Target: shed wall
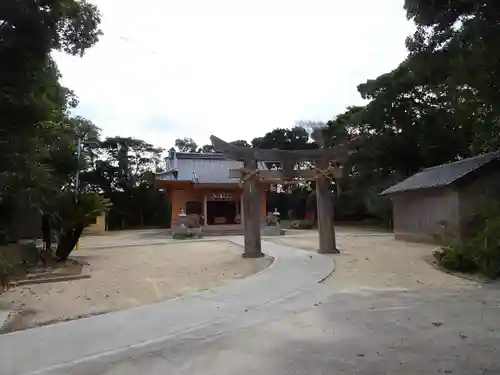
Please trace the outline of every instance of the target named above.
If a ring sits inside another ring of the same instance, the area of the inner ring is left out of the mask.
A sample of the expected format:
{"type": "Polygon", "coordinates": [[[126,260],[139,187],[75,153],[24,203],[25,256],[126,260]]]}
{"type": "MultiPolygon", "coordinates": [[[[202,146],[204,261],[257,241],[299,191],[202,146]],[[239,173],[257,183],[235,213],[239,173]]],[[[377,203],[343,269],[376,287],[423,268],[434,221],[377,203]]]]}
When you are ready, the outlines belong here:
{"type": "Polygon", "coordinates": [[[442,223],[446,222],[448,231],[458,227],[459,223],[459,195],[457,191],[450,188],[436,188],[434,189],[426,189],[395,194],[392,198],[394,211],[394,233],[396,239],[424,242],[436,243],[436,235],[443,234],[444,230],[442,223]]]}
{"type": "Polygon", "coordinates": [[[488,199],[500,199],[500,170],[495,170],[488,174],[476,179],[471,183],[459,189],[459,202],[460,222],[461,234],[466,237],[470,232],[470,222],[476,214],[480,212],[488,201],[488,199]]]}

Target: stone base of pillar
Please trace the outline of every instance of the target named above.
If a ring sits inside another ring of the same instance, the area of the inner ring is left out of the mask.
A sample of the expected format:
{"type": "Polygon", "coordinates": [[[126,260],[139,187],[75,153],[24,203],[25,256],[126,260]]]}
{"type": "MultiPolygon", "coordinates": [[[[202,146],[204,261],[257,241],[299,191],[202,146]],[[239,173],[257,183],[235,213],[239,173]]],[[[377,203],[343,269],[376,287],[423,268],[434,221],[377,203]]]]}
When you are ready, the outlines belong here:
{"type": "Polygon", "coordinates": [[[261,258],[265,256],[265,254],[261,252],[259,253],[249,253],[245,252],[243,253],[242,254],[242,258],[248,259],[253,258],[261,258]]]}
{"type": "Polygon", "coordinates": [[[326,251],[322,249],[319,249],[318,252],[320,254],[340,254],[340,250],[337,248],[334,248],[330,249],[326,249],[326,251]]]}

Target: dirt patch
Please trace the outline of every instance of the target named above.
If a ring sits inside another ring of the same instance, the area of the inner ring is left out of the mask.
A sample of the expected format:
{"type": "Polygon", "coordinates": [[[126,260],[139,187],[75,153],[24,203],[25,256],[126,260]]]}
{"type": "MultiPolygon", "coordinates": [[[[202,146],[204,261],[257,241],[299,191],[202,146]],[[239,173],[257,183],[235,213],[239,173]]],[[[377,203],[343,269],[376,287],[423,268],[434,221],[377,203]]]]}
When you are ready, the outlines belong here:
{"type": "Polygon", "coordinates": [[[90,277],[90,273],[88,271],[88,266],[80,261],[69,259],[65,263],[57,262],[53,262],[45,267],[35,267],[27,270],[27,272],[21,277],[11,280],[10,287],[32,285],[36,284],[58,282],[81,279],[90,277]]]}
{"type": "Polygon", "coordinates": [[[84,266],[81,262],[70,259],[65,262],[57,262],[52,253],[46,251],[42,251],[33,244],[25,244],[23,245],[13,244],[8,246],[0,246],[0,294],[4,291],[16,286],[25,285],[38,284],[46,282],[52,282],[78,279],[88,277],[84,271],[84,266]]]}
{"type": "Polygon", "coordinates": [[[37,285],[22,286],[5,293],[0,297],[0,302],[8,303],[11,309],[19,312],[11,317],[4,328],[6,331],[26,328],[58,321],[123,309],[163,300],[191,292],[215,287],[235,278],[242,278],[257,272],[271,264],[273,258],[267,257],[256,259],[241,259],[242,247],[227,241],[199,241],[190,243],[176,242],[168,244],[106,249],[82,250],[74,253],[74,258],[90,264],[92,268],[92,277],[88,279],[37,285]]]}
{"type": "MultiPolygon", "coordinates": [[[[338,248],[341,250],[341,254],[333,255],[336,263],[335,272],[327,279],[326,283],[339,290],[344,290],[365,288],[388,289],[453,288],[478,288],[480,284],[472,280],[468,280],[449,274],[440,271],[431,265],[428,260],[437,247],[430,245],[395,241],[392,235],[378,232],[370,233],[364,230],[357,233],[351,230],[347,232],[341,230],[337,235],[338,248]]],[[[276,239],[275,242],[312,251],[318,251],[318,235],[310,235],[276,239]]]]}

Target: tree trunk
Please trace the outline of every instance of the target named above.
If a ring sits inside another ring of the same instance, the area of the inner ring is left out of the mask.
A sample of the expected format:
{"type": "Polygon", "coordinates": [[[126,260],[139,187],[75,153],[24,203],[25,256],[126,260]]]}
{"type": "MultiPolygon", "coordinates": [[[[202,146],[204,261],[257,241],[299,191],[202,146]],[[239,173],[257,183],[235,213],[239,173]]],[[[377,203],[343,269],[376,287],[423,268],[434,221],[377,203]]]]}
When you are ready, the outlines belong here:
{"type": "Polygon", "coordinates": [[[58,261],[64,262],[68,259],[69,255],[75,247],[82,233],[84,228],[83,224],[78,224],[73,228],[65,230],[60,237],[59,240],[56,252],[56,256],[58,261]]]}
{"type": "Polygon", "coordinates": [[[46,213],[42,214],[42,235],[45,246],[46,251],[51,251],[52,237],[51,225],[50,220],[50,215],[46,213]]]}

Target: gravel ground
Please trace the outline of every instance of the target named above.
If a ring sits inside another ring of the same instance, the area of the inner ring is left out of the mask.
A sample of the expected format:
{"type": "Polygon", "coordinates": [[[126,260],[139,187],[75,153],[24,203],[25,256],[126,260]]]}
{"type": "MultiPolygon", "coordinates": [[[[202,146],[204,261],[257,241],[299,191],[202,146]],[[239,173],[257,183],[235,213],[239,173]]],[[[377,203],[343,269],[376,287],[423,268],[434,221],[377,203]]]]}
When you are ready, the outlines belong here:
{"type": "Polygon", "coordinates": [[[83,250],[74,253],[74,258],[88,262],[92,268],[92,277],[88,279],[20,287],[5,293],[0,297],[0,303],[7,304],[14,310],[20,311],[10,318],[6,326],[7,330],[20,329],[78,317],[127,308],[163,300],[198,290],[212,288],[231,279],[246,277],[267,267],[273,260],[268,257],[257,259],[241,259],[241,247],[227,241],[198,241],[196,242],[174,242],[167,244],[107,249],[83,250]]]}
{"type": "MultiPolygon", "coordinates": [[[[340,228],[337,234],[338,247],[342,254],[328,256],[333,256],[336,262],[336,270],[327,280],[328,284],[340,291],[363,288],[384,289],[459,288],[477,288],[481,284],[465,279],[439,271],[429,263],[433,260],[432,253],[438,248],[432,245],[395,241],[392,235],[378,232],[361,231],[356,232],[351,229],[340,228]]],[[[272,240],[278,243],[313,251],[318,251],[318,235],[313,232],[305,232],[301,235],[280,238],[272,240]]]]}
{"type": "MultiPolygon", "coordinates": [[[[88,237],[83,241],[84,249],[74,253],[76,257],[91,264],[93,272],[92,279],[19,287],[0,296],[0,304],[22,311],[11,319],[7,329],[20,329],[56,321],[127,308],[162,300],[198,290],[212,288],[234,278],[241,278],[257,272],[270,264],[272,259],[241,259],[241,247],[226,241],[177,242],[166,240],[167,244],[93,250],[84,247],[92,245],[98,246],[119,245],[162,237],[153,231],[126,233],[122,235],[88,237]]],[[[384,290],[391,289],[423,289],[428,288],[451,289],[468,289],[481,287],[479,283],[441,272],[430,264],[435,246],[395,241],[391,234],[355,228],[338,228],[337,239],[341,254],[332,256],[336,262],[336,270],[325,282],[336,290],[349,292],[364,289],[384,290]]],[[[316,252],[318,246],[318,237],[316,231],[290,231],[290,236],[265,239],[278,243],[316,252]]]]}

